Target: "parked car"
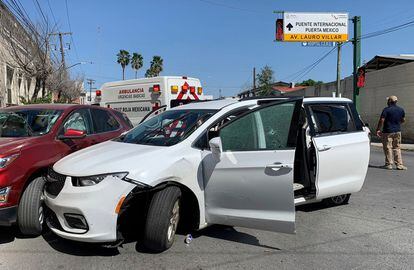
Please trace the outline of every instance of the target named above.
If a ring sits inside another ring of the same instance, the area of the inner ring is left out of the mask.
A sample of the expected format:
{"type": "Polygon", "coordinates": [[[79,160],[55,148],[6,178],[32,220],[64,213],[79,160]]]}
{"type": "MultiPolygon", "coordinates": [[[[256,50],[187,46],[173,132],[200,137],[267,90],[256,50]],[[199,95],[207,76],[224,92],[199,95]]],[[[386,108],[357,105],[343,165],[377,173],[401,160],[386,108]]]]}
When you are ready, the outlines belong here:
{"type": "Polygon", "coordinates": [[[142,243],[151,251],[164,251],[172,245],[175,233],[179,224],[185,229],[201,229],[211,224],[221,224],[290,233],[295,232],[295,205],[324,201],[332,205],[347,204],[351,193],[360,191],[366,176],[370,152],[368,139],[353,103],[345,98],[258,98],[240,100],[232,99],[190,104],[171,109],[150,118],[119,138],[80,151],[64,158],[54,165],[45,189],[45,203],[52,210],[46,221],[53,232],[64,238],[87,242],[111,242],[122,241],[127,226],[142,232],[142,243]]]}
{"type": "Polygon", "coordinates": [[[10,225],[16,222],[23,234],[38,235],[41,231],[43,220],[43,214],[42,195],[45,176],[49,167],[66,155],[83,148],[117,137],[132,127],[126,115],[114,110],[84,105],[55,104],[39,104],[13,107],[0,110],[0,225],[10,225]]]}

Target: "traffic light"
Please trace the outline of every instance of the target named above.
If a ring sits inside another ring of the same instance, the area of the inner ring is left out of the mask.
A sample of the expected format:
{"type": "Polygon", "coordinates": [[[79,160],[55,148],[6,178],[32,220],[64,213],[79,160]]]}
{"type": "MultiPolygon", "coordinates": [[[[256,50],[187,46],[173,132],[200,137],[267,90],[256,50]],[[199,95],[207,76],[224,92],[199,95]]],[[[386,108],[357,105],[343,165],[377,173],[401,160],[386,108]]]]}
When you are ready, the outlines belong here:
{"type": "Polygon", "coordinates": [[[365,85],[365,78],[366,70],[364,66],[358,68],[357,77],[357,87],[360,88],[364,87],[365,85]]]}
{"type": "Polygon", "coordinates": [[[276,22],[276,38],[275,36],[276,41],[283,41],[283,19],[277,19],[276,22]]]}

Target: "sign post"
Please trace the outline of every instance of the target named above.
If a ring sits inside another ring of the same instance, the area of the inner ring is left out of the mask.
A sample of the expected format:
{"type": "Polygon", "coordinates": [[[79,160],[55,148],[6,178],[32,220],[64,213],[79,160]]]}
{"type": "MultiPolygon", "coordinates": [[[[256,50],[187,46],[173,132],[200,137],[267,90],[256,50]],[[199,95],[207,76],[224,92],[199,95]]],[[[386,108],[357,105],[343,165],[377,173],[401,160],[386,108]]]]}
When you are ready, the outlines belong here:
{"type": "Polygon", "coordinates": [[[353,100],[356,107],[359,111],[359,97],[358,76],[358,68],[360,67],[361,63],[361,18],[360,16],[356,16],[352,19],[354,26],[353,51],[353,100]]]}

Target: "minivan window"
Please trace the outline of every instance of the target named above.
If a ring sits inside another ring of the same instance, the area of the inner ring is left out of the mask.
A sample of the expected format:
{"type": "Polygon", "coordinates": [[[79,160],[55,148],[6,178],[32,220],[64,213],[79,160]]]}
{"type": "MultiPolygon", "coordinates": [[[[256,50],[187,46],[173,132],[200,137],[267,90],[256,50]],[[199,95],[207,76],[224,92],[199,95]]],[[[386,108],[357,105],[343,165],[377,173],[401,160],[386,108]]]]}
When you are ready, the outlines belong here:
{"type": "Polygon", "coordinates": [[[210,110],[172,110],[170,111],[166,111],[145,121],[129,132],[115,140],[120,142],[129,143],[160,146],[170,146],[180,142],[186,138],[217,111],[210,110]]]}
{"type": "Polygon", "coordinates": [[[120,125],[116,119],[108,112],[104,110],[98,109],[91,109],[91,112],[93,120],[94,129],[95,133],[100,133],[112,131],[119,129],[120,125]]]}
{"type": "Polygon", "coordinates": [[[288,149],[293,147],[289,141],[289,136],[292,125],[296,102],[289,102],[265,107],[256,111],[244,115],[225,126],[220,131],[220,136],[222,143],[223,151],[251,151],[288,149]]]}
{"type": "Polygon", "coordinates": [[[348,105],[338,104],[327,104],[325,105],[312,105],[310,106],[312,114],[316,123],[314,123],[315,133],[320,134],[338,132],[351,132],[356,130],[354,122],[348,109],[348,105]]]}
{"type": "Polygon", "coordinates": [[[33,109],[29,110],[26,109],[22,110],[6,110],[0,111],[0,137],[16,137],[39,136],[43,135],[48,133],[54,125],[62,113],[62,110],[55,110],[33,109]]]}

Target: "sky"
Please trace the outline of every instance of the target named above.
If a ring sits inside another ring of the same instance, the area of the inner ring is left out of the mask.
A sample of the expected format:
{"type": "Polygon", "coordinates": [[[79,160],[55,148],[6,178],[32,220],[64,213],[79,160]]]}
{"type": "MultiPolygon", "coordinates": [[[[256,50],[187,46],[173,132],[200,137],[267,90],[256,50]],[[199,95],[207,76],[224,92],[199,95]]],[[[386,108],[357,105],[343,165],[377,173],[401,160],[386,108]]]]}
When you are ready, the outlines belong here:
{"type": "MultiPolygon", "coordinates": [[[[122,49],[142,54],[144,58],[144,67],[138,71],[138,77],[143,77],[154,55],[160,55],[164,60],[164,69],[161,75],[170,75],[198,77],[201,81],[206,94],[218,97],[220,89],[223,96],[231,96],[252,85],[252,70],[255,66],[258,73],[264,65],[269,65],[274,71],[276,81],[302,81],[310,78],[327,82],[336,80],[336,53],[332,53],[304,77],[292,76],[328,52],[331,48],[302,47],[300,43],[274,42],[275,22],[277,15],[272,11],[332,12],[348,12],[350,17],[361,16],[363,35],[414,20],[414,0],[396,0],[392,1],[376,0],[283,0],[134,0],[113,1],[105,0],[37,0],[43,12],[60,32],[73,32],[72,37],[65,36],[64,42],[70,44],[70,50],[65,50],[67,66],[82,62],[93,62],[75,66],[70,69],[72,75],[96,80],[95,87],[99,88],[105,82],[123,79],[121,65],[116,63],[116,54],[122,49]]],[[[374,38],[362,40],[362,61],[367,61],[376,55],[413,54],[414,26],[402,30],[374,38]]],[[[352,74],[352,47],[349,42],[342,48],[342,78],[352,74]]],[[[34,22],[42,19],[35,0],[19,0],[34,22]]],[[[134,79],[134,71],[127,66],[125,78],[134,79]]],[[[57,40],[51,39],[51,46],[59,48],[57,40]]],[[[352,37],[352,23],[349,32],[352,37]]]]}

